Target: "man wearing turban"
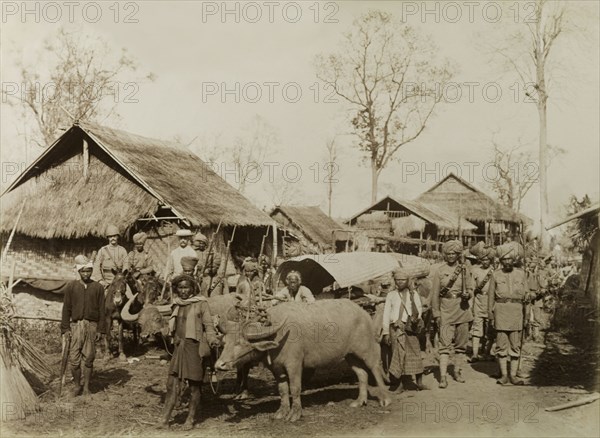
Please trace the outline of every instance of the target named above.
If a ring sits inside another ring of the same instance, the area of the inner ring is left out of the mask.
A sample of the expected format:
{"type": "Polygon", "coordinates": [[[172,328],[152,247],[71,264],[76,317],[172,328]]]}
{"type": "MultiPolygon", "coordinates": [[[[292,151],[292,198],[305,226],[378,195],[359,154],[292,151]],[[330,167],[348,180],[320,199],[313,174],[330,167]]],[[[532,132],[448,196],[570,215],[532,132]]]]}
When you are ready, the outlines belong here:
{"type": "Polygon", "coordinates": [[[78,255],[75,259],[76,269],[80,278],[67,283],[64,290],[61,329],[61,334],[71,333],[71,341],[69,353],[69,361],[75,387],[73,391],[74,396],[80,395],[82,391],[84,395],[89,395],[89,383],[91,378],[95,356],[96,343],[100,340],[102,334],[106,334],[105,305],[104,288],[97,282],[91,280],[93,265],[84,255],[78,255]],[[83,387],[81,383],[82,367],[84,380],[83,387]]]}
{"type": "MultiPolygon", "coordinates": [[[[207,298],[214,295],[223,295],[224,287],[223,288],[224,280],[223,276],[219,274],[219,268],[221,265],[221,256],[217,252],[213,252],[207,256],[205,263],[206,266],[202,274],[200,284],[200,291],[201,295],[207,298]]],[[[200,271],[205,266],[198,264],[197,270],[200,271]]]]}
{"type": "Polygon", "coordinates": [[[396,288],[387,294],[384,309],[382,327],[383,343],[391,347],[391,356],[389,366],[389,373],[399,381],[398,390],[403,390],[403,378],[408,379],[411,375],[416,375],[416,385],[419,390],[427,389],[422,380],[424,371],[418,335],[426,328],[422,318],[422,303],[410,275],[406,269],[398,268],[393,273],[396,288]]]}
{"type": "Polygon", "coordinates": [[[153,260],[150,254],[145,248],[145,243],[147,239],[147,234],[143,232],[140,232],[133,235],[134,248],[128,255],[128,264],[136,280],[141,274],[150,274],[155,272],[153,260]]]}
{"type": "Polygon", "coordinates": [[[473,295],[473,289],[470,272],[462,272],[468,268],[459,262],[459,257],[463,250],[462,243],[456,239],[444,243],[442,250],[445,261],[434,270],[432,278],[432,307],[433,315],[439,328],[440,379],[439,388],[447,388],[447,369],[449,361],[449,355],[453,347],[455,355],[454,377],[457,382],[464,383],[465,379],[462,374],[461,365],[464,360],[469,334],[469,324],[473,319],[469,301],[473,295]]]}
{"type": "Polygon", "coordinates": [[[494,339],[488,335],[488,296],[489,282],[494,269],[491,264],[495,255],[493,247],[485,246],[483,242],[479,242],[470,249],[471,254],[478,259],[479,264],[472,266],[471,271],[472,280],[474,288],[473,311],[474,317],[471,329],[472,339],[472,355],[469,362],[472,363],[479,361],[479,352],[480,344],[484,349],[487,355],[489,355],[494,339]]]}
{"type": "Polygon", "coordinates": [[[511,384],[522,385],[523,381],[517,378],[518,359],[521,353],[520,348],[520,339],[523,328],[523,308],[528,289],[525,271],[514,267],[515,255],[515,247],[509,244],[503,244],[496,249],[502,268],[495,271],[490,280],[488,295],[488,306],[489,318],[493,323],[496,333],[496,350],[501,373],[501,378],[496,382],[503,385],[511,384]],[[510,357],[510,376],[508,372],[508,357],[510,357]]]}

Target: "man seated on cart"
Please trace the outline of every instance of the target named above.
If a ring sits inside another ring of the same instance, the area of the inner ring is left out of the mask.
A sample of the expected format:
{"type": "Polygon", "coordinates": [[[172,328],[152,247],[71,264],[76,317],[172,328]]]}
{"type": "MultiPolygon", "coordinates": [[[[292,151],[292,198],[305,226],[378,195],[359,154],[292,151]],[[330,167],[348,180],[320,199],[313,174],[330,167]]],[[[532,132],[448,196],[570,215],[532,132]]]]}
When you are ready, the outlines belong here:
{"type": "Polygon", "coordinates": [[[275,294],[275,298],[281,301],[285,301],[306,302],[310,303],[316,301],[311,291],[307,287],[302,285],[302,280],[301,275],[298,271],[292,270],[286,276],[285,281],[286,287],[285,287],[275,294]]]}

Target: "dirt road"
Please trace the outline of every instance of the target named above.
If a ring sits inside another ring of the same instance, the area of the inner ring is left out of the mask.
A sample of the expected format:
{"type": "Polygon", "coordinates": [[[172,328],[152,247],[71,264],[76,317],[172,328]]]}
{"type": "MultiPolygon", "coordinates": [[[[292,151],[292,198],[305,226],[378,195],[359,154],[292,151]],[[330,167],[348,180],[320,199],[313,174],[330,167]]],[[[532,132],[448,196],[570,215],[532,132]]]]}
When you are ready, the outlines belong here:
{"type": "MultiPolygon", "coordinates": [[[[598,401],[590,405],[553,413],[545,412],[543,408],[579,398],[591,390],[597,390],[597,379],[588,372],[597,369],[597,350],[587,353],[556,334],[549,347],[537,344],[527,344],[524,354],[524,372],[530,374],[530,385],[521,387],[502,387],[488,376],[495,371],[493,362],[484,362],[468,366],[464,373],[468,383],[460,384],[449,378],[448,389],[437,389],[435,358],[428,356],[426,363],[430,372],[423,380],[431,390],[418,392],[411,390],[393,396],[394,404],[382,409],[375,399],[370,399],[367,407],[353,409],[348,406],[357,393],[354,375],[345,364],[318,371],[303,394],[304,418],[293,424],[271,419],[278,406],[277,389],[269,372],[261,368],[252,369],[250,385],[254,398],[242,403],[232,403],[231,396],[235,376],[231,373],[221,375],[220,399],[213,395],[208,384],[203,387],[203,403],[196,428],[190,432],[180,430],[187,410],[177,411],[174,423],[169,431],[156,431],[155,422],[159,417],[164,397],[167,365],[145,356],[158,354],[158,350],[146,351],[131,363],[98,361],[92,386],[93,396],[89,399],[56,398],[53,388],[41,397],[40,410],[21,421],[11,421],[2,425],[1,435],[52,436],[122,436],[126,435],[211,436],[437,436],[600,436],[598,401]]],[[[9,419],[11,406],[2,406],[2,416],[9,419]]]]}

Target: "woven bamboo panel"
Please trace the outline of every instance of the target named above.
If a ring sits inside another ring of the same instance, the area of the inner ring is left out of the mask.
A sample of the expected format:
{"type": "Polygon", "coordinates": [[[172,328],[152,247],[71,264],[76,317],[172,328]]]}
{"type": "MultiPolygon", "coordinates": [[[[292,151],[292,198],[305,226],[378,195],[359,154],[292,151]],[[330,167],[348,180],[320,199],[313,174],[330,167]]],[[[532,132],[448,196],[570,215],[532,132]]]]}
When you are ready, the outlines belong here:
{"type": "Polygon", "coordinates": [[[54,300],[47,299],[46,300],[42,294],[23,292],[13,294],[13,303],[15,310],[16,316],[30,318],[42,318],[60,320],[62,309],[62,302],[54,300]]]}

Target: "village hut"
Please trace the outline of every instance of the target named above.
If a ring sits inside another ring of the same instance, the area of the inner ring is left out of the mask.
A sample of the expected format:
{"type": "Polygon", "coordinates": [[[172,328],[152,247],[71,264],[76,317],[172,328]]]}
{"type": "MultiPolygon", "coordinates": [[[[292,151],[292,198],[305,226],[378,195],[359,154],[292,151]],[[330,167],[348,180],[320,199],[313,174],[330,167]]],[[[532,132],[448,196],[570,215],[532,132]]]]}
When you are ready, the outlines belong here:
{"type": "MultiPolygon", "coordinates": [[[[105,231],[108,224],[116,225],[120,231],[122,244],[129,250],[132,235],[141,230],[148,234],[147,248],[153,257],[157,270],[162,272],[169,252],[178,243],[173,233],[183,227],[201,231],[209,236],[221,225],[215,248],[220,251],[234,227],[238,227],[230,251],[241,256],[257,252],[266,228],[276,224],[270,217],[253,205],[186,147],[176,143],[153,139],[106,127],[87,123],[76,123],[49,147],[11,183],[1,197],[3,212],[0,231],[3,249],[2,270],[4,278],[11,273],[39,294],[44,291],[59,292],[66,281],[75,278],[73,259],[78,253],[90,256],[106,243],[105,231]]],[[[21,306],[21,310],[38,315],[52,306],[55,315],[61,300],[46,299],[39,303],[29,293],[29,302],[21,306]]]]}
{"type": "Polygon", "coordinates": [[[473,185],[452,173],[451,173],[418,197],[415,201],[429,208],[437,208],[451,212],[453,216],[463,218],[478,227],[472,236],[476,241],[483,240],[495,245],[503,243],[509,236],[515,237],[524,231],[523,227],[533,224],[531,219],[496,201],[473,185]]]}
{"type": "Polygon", "coordinates": [[[281,254],[290,257],[307,254],[315,254],[337,252],[345,250],[348,240],[348,233],[345,227],[328,216],[317,206],[277,206],[270,213],[271,218],[279,224],[282,245],[281,254]]]}
{"type": "Polygon", "coordinates": [[[357,243],[365,239],[365,235],[371,241],[368,250],[383,251],[389,248],[402,252],[416,254],[424,250],[434,250],[439,242],[453,238],[459,235],[471,235],[478,227],[463,218],[459,218],[454,212],[446,210],[436,205],[429,205],[416,201],[399,200],[390,196],[387,196],[351,217],[347,222],[355,231],[357,243]]]}

